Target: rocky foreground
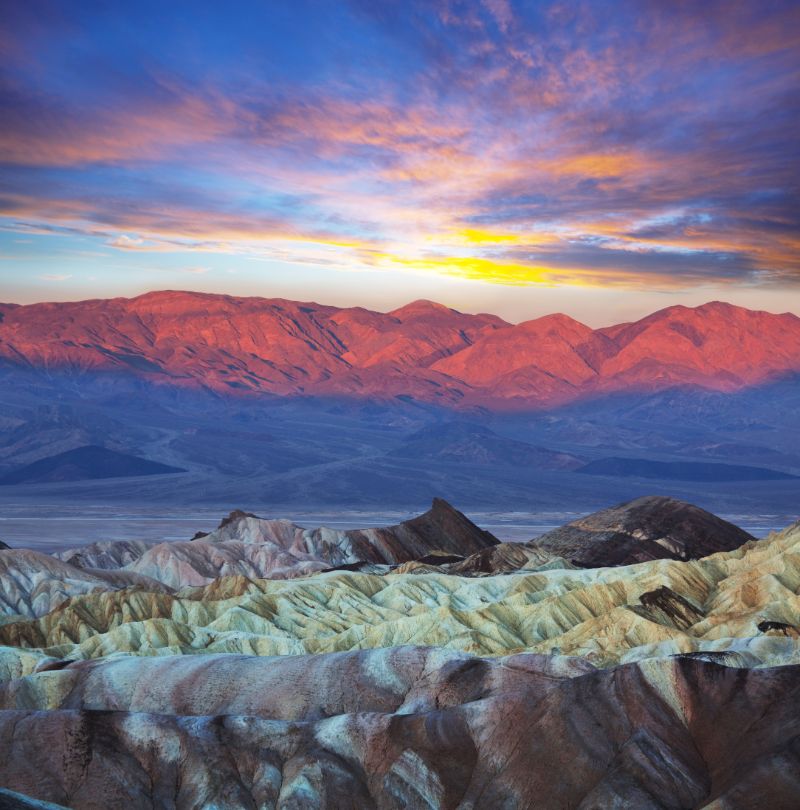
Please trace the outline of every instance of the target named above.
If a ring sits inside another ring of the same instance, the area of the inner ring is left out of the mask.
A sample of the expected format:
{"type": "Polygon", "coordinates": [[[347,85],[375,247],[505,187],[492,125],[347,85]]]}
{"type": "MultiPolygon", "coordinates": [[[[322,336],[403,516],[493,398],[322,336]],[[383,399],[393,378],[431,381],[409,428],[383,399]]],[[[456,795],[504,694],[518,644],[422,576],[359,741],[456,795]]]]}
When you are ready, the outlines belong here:
{"type": "Polygon", "coordinates": [[[0,725],[3,748],[2,778],[11,788],[76,807],[328,807],[332,808],[407,807],[795,807],[800,785],[798,762],[800,666],[748,671],[690,658],[648,661],[603,671],[579,660],[525,654],[489,660],[435,648],[401,647],[306,658],[211,657],[126,659],[92,662],[52,673],[17,696],[7,689],[0,725]]]}
{"type": "MultiPolygon", "coordinates": [[[[212,534],[175,544],[101,544],[52,556],[16,549],[0,550],[0,788],[66,807],[258,808],[519,808],[623,807],[796,808],[800,794],[800,523],[760,541],[703,510],[665,498],[647,498],[605,510],[526,544],[502,544],[441,500],[426,514],[394,527],[347,532],[312,529],[235,512],[212,534]]],[[[24,807],[23,798],[0,794],[0,807],[24,807]]]]}

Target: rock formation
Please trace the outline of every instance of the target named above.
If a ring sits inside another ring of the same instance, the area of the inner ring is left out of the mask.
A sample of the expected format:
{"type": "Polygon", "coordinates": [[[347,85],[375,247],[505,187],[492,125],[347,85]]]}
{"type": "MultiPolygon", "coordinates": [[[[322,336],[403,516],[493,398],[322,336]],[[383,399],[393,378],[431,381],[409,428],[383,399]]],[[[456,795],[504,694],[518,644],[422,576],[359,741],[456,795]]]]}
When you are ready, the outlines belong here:
{"type": "Polygon", "coordinates": [[[140,541],[108,541],[92,543],[75,548],[54,552],[52,556],[77,567],[87,569],[116,569],[129,565],[143,555],[153,544],[140,541]]]}
{"type": "Polygon", "coordinates": [[[251,579],[299,577],[330,570],[349,570],[384,574],[400,563],[399,573],[439,572],[467,576],[482,576],[519,570],[624,565],[651,559],[695,559],[720,550],[729,550],[753,539],[751,535],[708,512],[673,499],[650,496],[584,517],[526,544],[502,543],[475,525],[445,501],[436,498],[429,512],[394,526],[351,530],[321,528],[307,529],[285,519],[265,519],[240,510],[231,513],[213,533],[198,533],[192,541],[151,544],[137,542],[97,543],[53,555],[84,569],[125,569],[154,579],[173,589],[207,584],[220,577],[244,576],[251,579]]]}
{"type": "MultiPolygon", "coordinates": [[[[42,616],[0,625],[0,645],[42,651],[51,658],[71,660],[96,658],[119,652],[140,655],[232,653],[266,655],[321,653],[412,644],[443,646],[479,655],[503,655],[516,652],[561,653],[585,658],[597,666],[688,652],[721,656],[743,666],[800,662],[800,648],[790,629],[800,627],[800,525],[765,539],[694,561],[657,560],[632,566],[578,569],[553,560],[504,575],[462,576],[446,573],[431,564],[422,571],[406,568],[404,573],[337,571],[286,580],[265,580],[242,576],[222,577],[209,584],[172,593],[140,587],[102,591],[81,582],[81,591],[65,600],[59,583],[59,607],[42,616]]],[[[15,656],[6,649],[0,656],[15,656]]]]}
{"type": "Polygon", "coordinates": [[[25,794],[79,808],[136,807],[254,807],[389,808],[608,807],[673,808],[762,806],[767,796],[770,808],[792,808],[800,789],[800,714],[796,710],[800,689],[800,666],[743,671],[688,657],[637,663],[602,672],[574,659],[526,654],[490,660],[429,648],[400,648],[307,658],[243,658],[231,656],[127,659],[73,665],[6,684],[0,698],[6,710],[0,712],[0,782],[25,794]]]}
{"type": "Polygon", "coordinates": [[[37,616],[45,614],[54,609],[73,596],[84,593],[115,590],[122,588],[145,588],[154,592],[163,592],[167,590],[160,582],[132,571],[121,569],[114,570],[84,569],[63,562],[52,556],[25,549],[8,549],[0,551],[0,616],[37,616]]]}
{"type": "Polygon", "coordinates": [[[668,497],[646,496],[584,517],[536,538],[531,545],[568,559],[578,565],[589,567],[624,565],[655,559],[687,560],[700,558],[716,552],[733,550],[754,538],[742,529],[698,507],[668,497]]]}
{"type": "Polygon", "coordinates": [[[302,576],[332,568],[364,563],[393,564],[413,560],[435,552],[469,554],[492,547],[498,542],[490,533],[483,531],[445,501],[436,498],[428,512],[394,526],[351,530],[341,530],[325,528],[306,529],[290,521],[264,519],[242,511],[232,512],[215,531],[187,542],[167,542],[149,546],[142,543],[100,544],[85,548],[72,549],[58,554],[61,559],[92,568],[112,568],[124,566],[125,570],[156,579],[173,588],[202,585],[224,576],[242,576],[250,578],[280,578],[302,576]]]}
{"type": "Polygon", "coordinates": [[[536,571],[551,568],[575,568],[572,564],[560,557],[531,543],[501,543],[465,557],[455,558],[444,555],[431,555],[397,566],[394,573],[428,573],[437,571],[462,576],[487,576],[515,571],[536,571]]]}
{"type": "Polygon", "coordinates": [[[435,497],[430,510],[416,517],[390,527],[347,530],[340,530],[325,528],[307,529],[285,520],[267,520],[242,511],[234,512],[222,522],[217,530],[201,538],[203,542],[216,543],[236,541],[251,544],[270,543],[327,559],[342,555],[346,557],[342,562],[361,561],[383,563],[395,563],[413,559],[432,552],[469,554],[497,544],[497,539],[478,527],[446,501],[435,497]]]}
{"type": "Polygon", "coordinates": [[[180,544],[163,579],[184,582],[208,564],[207,576],[250,554],[317,555],[316,562],[362,556],[340,568],[282,580],[242,575],[218,576],[195,587],[171,588],[134,570],[161,544],[99,544],[56,557],[17,549],[0,555],[0,752],[0,808],[41,808],[43,802],[84,810],[113,807],[428,808],[604,807],[671,808],[795,808],[800,780],[800,522],[759,542],[706,512],[669,499],[647,498],[607,510],[560,529],[562,547],[583,560],[595,535],[598,559],[646,558],[637,564],[579,567],[539,545],[499,543],[440,500],[424,515],[389,528],[337,533],[233,512],[214,533],[180,544]],[[180,569],[191,548],[203,551],[180,569]]]}

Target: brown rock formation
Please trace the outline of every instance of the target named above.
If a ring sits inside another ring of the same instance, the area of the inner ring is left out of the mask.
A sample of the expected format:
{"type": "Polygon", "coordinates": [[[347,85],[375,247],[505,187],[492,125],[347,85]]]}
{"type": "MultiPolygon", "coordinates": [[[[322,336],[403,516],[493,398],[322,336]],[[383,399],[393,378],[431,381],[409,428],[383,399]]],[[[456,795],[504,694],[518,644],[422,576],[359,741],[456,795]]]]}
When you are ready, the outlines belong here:
{"type": "Polygon", "coordinates": [[[491,661],[433,649],[399,648],[328,656],[268,659],[225,656],[121,660],[73,665],[8,684],[2,694],[8,710],[0,712],[0,781],[14,790],[81,810],[114,807],[438,808],[595,807],[679,808],[746,807],[794,808],[800,785],[800,667],[741,670],[687,657],[639,663],[600,672],[569,658],[523,655],[491,661]]]}
{"type": "Polygon", "coordinates": [[[563,557],[580,566],[593,567],[630,564],[657,559],[671,559],[682,560],[697,559],[721,551],[730,551],[754,539],[751,535],[738,527],[696,506],[671,498],[656,496],[647,496],[586,516],[536,538],[530,545],[563,557]]]}
{"type": "Polygon", "coordinates": [[[222,520],[218,528],[210,533],[198,533],[191,541],[154,544],[132,541],[98,543],[58,552],[56,557],[84,569],[122,569],[157,580],[174,589],[208,584],[220,577],[240,576],[252,579],[297,577],[332,569],[359,570],[366,565],[392,565],[433,554],[457,554],[458,558],[493,547],[498,541],[445,501],[434,499],[431,509],[419,516],[393,526],[350,530],[322,528],[306,529],[288,520],[260,518],[249,512],[235,510],[222,520]]]}

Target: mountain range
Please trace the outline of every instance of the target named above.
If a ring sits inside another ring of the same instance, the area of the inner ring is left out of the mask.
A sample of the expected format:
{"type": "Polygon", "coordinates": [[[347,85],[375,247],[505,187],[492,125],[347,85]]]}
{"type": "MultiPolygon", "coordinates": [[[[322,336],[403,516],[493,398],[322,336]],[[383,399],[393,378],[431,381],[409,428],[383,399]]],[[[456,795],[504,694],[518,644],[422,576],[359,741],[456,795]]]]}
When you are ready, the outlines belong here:
{"type": "Polygon", "coordinates": [[[799,492],[800,440],[800,319],[714,303],[696,308],[670,307],[636,322],[594,330],[560,314],[512,325],[493,315],[469,315],[423,300],[387,313],[290,301],[180,292],[158,292],[133,298],[0,307],[0,501],[54,503],[90,497],[96,502],[215,505],[227,510],[238,503],[257,511],[296,506],[418,510],[436,493],[471,508],[586,511],[656,491],[726,513],[742,511],[792,514],[799,492]]]}
{"type": "Polygon", "coordinates": [[[489,314],[469,315],[429,301],[417,301],[388,313],[283,300],[165,291],[132,298],[20,306],[0,305],[0,359],[11,365],[71,373],[106,372],[133,375],[159,385],[195,387],[223,393],[334,396],[385,399],[404,397],[451,407],[485,407],[522,410],[562,404],[601,393],[621,391],[655,391],[679,385],[694,385],[718,391],[735,391],[800,371],[800,318],[790,313],[776,315],[715,302],[695,308],[672,306],[635,322],[594,329],[559,313],[513,325],[489,314]]]}

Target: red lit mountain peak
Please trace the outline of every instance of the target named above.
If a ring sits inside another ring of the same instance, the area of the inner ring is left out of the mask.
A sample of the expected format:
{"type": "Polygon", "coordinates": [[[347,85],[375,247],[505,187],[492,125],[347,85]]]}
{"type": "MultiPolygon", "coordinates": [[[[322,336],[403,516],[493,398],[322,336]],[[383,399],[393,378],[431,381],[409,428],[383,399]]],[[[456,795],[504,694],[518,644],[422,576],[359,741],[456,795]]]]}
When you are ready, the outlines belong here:
{"type": "Polygon", "coordinates": [[[0,360],[6,364],[74,373],[97,372],[138,376],[154,384],[197,387],[235,394],[265,393],[390,398],[402,395],[450,406],[544,407],[610,391],[663,389],[675,385],[694,385],[721,390],[735,390],[800,370],[800,319],[791,314],[775,315],[714,302],[695,308],[672,306],[635,322],[595,330],[559,312],[511,326],[493,315],[471,315],[428,301],[417,301],[388,313],[276,299],[248,298],[179,291],[158,291],[133,298],[1,307],[0,360]]]}

